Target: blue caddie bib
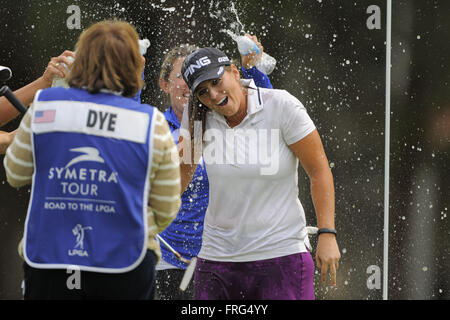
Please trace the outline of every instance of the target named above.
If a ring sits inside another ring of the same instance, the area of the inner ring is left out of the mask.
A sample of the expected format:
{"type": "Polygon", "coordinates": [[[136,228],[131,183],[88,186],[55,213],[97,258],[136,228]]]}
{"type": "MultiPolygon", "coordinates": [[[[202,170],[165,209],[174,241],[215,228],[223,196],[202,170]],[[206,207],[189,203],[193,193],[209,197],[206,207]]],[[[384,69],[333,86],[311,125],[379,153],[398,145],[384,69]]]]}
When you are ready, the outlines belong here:
{"type": "Polygon", "coordinates": [[[25,227],[24,255],[27,263],[36,268],[70,268],[76,266],[85,271],[112,273],[128,272],[138,266],[144,257],[147,249],[147,208],[152,157],[152,144],[154,108],[148,105],[140,104],[132,99],[109,93],[91,94],[82,89],[51,88],[40,91],[36,94],[31,124],[34,167],[31,195],[25,227]]]}

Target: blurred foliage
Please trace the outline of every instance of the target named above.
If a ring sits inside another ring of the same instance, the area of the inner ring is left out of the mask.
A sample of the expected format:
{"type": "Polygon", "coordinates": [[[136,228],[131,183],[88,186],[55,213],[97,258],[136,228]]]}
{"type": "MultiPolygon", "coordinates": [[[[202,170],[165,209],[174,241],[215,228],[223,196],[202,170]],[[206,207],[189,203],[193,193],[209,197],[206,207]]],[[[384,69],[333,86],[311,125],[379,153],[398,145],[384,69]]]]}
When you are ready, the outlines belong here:
{"type": "MultiPolygon", "coordinates": [[[[383,235],[385,100],[385,1],[293,0],[275,2],[271,0],[216,1],[183,0],[149,1],[91,1],[59,0],[49,2],[5,0],[1,9],[0,64],[10,66],[15,76],[7,84],[15,90],[40,76],[51,57],[73,48],[81,31],[93,23],[104,19],[117,18],[132,22],[142,38],[149,38],[151,45],[146,56],[146,86],[142,94],[142,100],[163,110],[168,106],[156,83],[164,54],[172,47],[184,43],[192,43],[202,46],[217,46],[234,58],[239,57],[236,45],[222,30],[246,31],[257,35],[267,52],[278,60],[277,68],[270,77],[275,88],[287,90],[302,101],[319,130],[334,174],[336,191],[336,223],[342,256],[337,288],[322,286],[316,278],[316,294],[318,299],[381,299],[381,290],[367,289],[368,266],[383,266],[383,235]],[[381,30],[368,30],[366,22],[370,15],[366,11],[370,5],[379,5],[382,15],[381,30]],[[78,5],[81,11],[81,30],[67,28],[68,5],[78,5]]],[[[450,120],[449,79],[449,2],[436,0],[418,1],[394,0],[392,39],[392,68],[390,216],[390,280],[389,295],[392,299],[418,298],[429,299],[450,298],[449,253],[448,193],[450,120]]],[[[28,187],[18,191],[5,184],[4,170],[0,170],[0,240],[0,299],[20,299],[21,261],[16,252],[16,246],[21,237],[29,194],[28,187]]],[[[309,194],[309,182],[301,168],[299,174],[299,195],[307,214],[308,225],[315,225],[314,209],[309,194]]],[[[2,129],[12,130],[20,123],[18,118],[2,129]]]]}

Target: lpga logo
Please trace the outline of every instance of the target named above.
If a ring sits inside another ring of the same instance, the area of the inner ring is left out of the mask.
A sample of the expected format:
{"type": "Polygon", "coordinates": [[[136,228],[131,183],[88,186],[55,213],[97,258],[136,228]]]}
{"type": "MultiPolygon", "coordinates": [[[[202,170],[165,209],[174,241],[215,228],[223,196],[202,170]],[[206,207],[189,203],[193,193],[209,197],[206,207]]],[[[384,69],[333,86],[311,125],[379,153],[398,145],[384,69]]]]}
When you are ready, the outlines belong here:
{"type": "Polygon", "coordinates": [[[82,257],[87,257],[89,256],[86,250],[84,250],[84,243],[85,231],[88,230],[92,230],[93,228],[89,226],[87,227],[82,227],[82,225],[78,224],[71,230],[73,234],[76,238],[76,244],[73,250],[69,250],[68,254],[70,255],[68,256],[74,256],[76,255],[82,257]]]}

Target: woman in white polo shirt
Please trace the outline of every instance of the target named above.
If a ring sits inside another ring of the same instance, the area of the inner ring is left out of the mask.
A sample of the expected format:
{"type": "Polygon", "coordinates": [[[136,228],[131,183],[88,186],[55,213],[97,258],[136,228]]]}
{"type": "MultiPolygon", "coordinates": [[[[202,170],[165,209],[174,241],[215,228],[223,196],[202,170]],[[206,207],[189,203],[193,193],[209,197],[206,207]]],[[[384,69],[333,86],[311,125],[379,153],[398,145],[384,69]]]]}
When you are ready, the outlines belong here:
{"type": "Polygon", "coordinates": [[[326,281],[329,270],[333,286],[336,282],[336,271],[340,257],[334,226],[334,192],[333,179],[319,134],[302,104],[285,90],[274,90],[255,87],[252,80],[241,80],[237,69],[223,52],[214,48],[202,48],[187,57],[182,68],[183,76],[191,91],[191,102],[184,112],[180,144],[182,148],[182,191],[189,184],[199,156],[203,154],[210,185],[210,198],[204,225],[203,242],[194,276],[196,299],[314,299],[313,277],[314,271],[314,262],[304,243],[307,236],[305,214],[298,197],[298,184],[297,168],[299,161],[310,178],[312,198],[315,208],[319,230],[319,238],[316,253],[316,262],[321,271],[322,281],[326,281]]]}

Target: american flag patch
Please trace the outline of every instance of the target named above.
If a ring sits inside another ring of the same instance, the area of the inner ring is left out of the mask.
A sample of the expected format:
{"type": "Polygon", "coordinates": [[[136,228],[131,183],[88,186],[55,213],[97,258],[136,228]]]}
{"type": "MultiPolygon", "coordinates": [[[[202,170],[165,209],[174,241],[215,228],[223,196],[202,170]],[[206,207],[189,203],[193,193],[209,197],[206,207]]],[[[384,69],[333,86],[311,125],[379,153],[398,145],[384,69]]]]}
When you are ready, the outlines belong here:
{"type": "Polygon", "coordinates": [[[34,119],[34,123],[49,123],[54,122],[55,118],[56,110],[46,110],[44,111],[36,111],[35,114],[34,119]]]}

